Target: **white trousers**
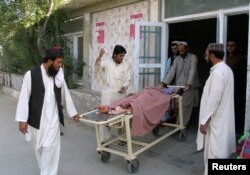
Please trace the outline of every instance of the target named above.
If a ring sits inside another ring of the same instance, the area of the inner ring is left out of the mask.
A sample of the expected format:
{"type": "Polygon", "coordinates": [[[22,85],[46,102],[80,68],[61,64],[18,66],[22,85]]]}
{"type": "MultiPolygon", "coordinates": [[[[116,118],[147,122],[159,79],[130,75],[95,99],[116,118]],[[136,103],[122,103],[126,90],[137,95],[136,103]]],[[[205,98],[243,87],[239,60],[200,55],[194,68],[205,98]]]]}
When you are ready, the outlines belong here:
{"type": "MultiPolygon", "coordinates": [[[[36,139],[32,139],[33,141],[33,145],[35,152],[35,153],[40,170],[40,175],[57,175],[59,162],[60,152],[60,133],[59,129],[58,132],[52,142],[55,144],[49,145],[45,143],[41,147],[37,149],[37,146],[36,139]]],[[[33,137],[37,137],[36,136],[37,133],[33,131],[33,137]]]]}
{"type": "Polygon", "coordinates": [[[204,175],[208,175],[208,159],[215,159],[219,158],[215,156],[210,147],[210,131],[208,127],[207,134],[205,135],[205,139],[204,154],[204,160],[205,168],[204,175]]]}
{"type": "Polygon", "coordinates": [[[60,152],[60,145],[56,146],[58,147],[54,147],[40,148],[40,149],[35,151],[36,157],[39,165],[40,171],[40,175],[57,175],[59,162],[60,152]]]}

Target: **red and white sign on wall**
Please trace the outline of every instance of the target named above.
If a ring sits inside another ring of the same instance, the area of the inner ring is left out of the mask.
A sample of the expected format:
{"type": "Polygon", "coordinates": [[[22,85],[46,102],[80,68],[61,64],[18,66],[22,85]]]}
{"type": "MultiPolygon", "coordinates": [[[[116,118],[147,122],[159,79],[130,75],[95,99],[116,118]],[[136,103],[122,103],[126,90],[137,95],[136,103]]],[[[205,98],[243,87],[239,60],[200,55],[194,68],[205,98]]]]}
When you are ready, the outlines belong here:
{"type": "Polygon", "coordinates": [[[97,39],[97,43],[104,43],[105,35],[105,23],[103,22],[97,22],[96,25],[97,39]]]}
{"type": "Polygon", "coordinates": [[[134,39],[135,37],[135,22],[138,21],[142,20],[142,13],[140,13],[136,14],[130,15],[130,39],[134,39]]]}

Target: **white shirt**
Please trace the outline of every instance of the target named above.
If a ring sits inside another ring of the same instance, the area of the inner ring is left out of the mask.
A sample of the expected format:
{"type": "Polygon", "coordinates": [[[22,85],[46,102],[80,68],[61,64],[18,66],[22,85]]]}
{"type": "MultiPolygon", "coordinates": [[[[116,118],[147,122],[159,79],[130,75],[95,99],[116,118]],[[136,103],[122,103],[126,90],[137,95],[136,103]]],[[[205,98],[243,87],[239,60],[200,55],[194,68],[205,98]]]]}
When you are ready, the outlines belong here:
{"type": "MultiPolygon", "coordinates": [[[[59,120],[57,104],[55,97],[54,90],[54,79],[48,76],[45,70],[43,65],[41,65],[42,77],[45,89],[45,93],[43,107],[41,117],[40,125],[40,129],[38,130],[30,126],[28,128],[28,132],[25,139],[30,140],[31,132],[36,134],[32,135],[36,137],[37,146],[36,147],[37,149],[43,146],[47,146],[53,144],[53,137],[58,136],[59,128],[59,120]]],[[[27,122],[28,118],[29,106],[29,101],[31,93],[31,73],[29,70],[25,75],[23,81],[22,87],[17,107],[16,116],[15,120],[20,122],[27,122]]],[[[62,105],[65,105],[66,109],[68,113],[71,117],[77,114],[76,110],[69,92],[66,83],[63,81],[61,92],[62,98],[62,105]]]]}
{"type": "Polygon", "coordinates": [[[197,141],[197,150],[201,150],[204,145],[204,136],[208,137],[207,135],[209,135],[209,146],[205,145],[212,149],[210,150],[214,155],[219,158],[224,158],[228,157],[231,153],[235,151],[235,129],[234,106],[234,83],[233,74],[231,70],[224,62],[220,62],[213,66],[211,69],[210,75],[206,82],[201,99],[199,121],[199,127],[202,123],[203,126],[211,117],[209,124],[209,133],[210,134],[203,135],[198,127],[197,141]]]}
{"type": "Polygon", "coordinates": [[[112,102],[126,96],[128,94],[124,93],[118,93],[119,90],[123,87],[128,88],[131,78],[131,74],[130,69],[128,64],[123,61],[122,63],[118,64],[117,64],[111,59],[109,60],[101,61],[101,63],[96,65],[95,68],[97,70],[101,70],[104,75],[104,84],[102,88],[102,105],[110,104],[112,102]]]}

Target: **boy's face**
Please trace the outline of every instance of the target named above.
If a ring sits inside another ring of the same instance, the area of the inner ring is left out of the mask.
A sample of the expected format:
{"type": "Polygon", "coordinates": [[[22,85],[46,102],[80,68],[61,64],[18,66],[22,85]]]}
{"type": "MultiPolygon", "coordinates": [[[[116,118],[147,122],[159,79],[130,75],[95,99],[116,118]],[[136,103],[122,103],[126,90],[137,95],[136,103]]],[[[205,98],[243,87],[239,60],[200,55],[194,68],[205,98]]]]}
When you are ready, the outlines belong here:
{"type": "Polygon", "coordinates": [[[125,53],[121,53],[117,54],[114,54],[114,61],[118,64],[122,63],[123,59],[124,59],[125,53]]]}

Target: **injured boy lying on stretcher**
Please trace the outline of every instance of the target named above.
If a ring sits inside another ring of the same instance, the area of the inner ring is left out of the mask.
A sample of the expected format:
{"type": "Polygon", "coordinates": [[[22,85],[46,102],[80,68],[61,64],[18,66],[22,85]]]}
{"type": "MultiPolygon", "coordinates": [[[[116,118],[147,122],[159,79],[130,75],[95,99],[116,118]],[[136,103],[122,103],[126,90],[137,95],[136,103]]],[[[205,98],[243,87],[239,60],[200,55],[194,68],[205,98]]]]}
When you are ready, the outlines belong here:
{"type": "MultiPolygon", "coordinates": [[[[133,114],[131,133],[132,136],[142,136],[146,134],[159,124],[163,120],[167,120],[166,116],[168,116],[168,112],[170,105],[171,99],[171,95],[175,93],[181,94],[183,91],[183,89],[177,88],[170,88],[164,87],[163,84],[156,87],[150,87],[146,88],[140,92],[130,95],[120,100],[116,101],[109,105],[99,107],[99,111],[107,113],[112,115],[113,114],[125,113],[129,111],[133,114]]],[[[104,133],[101,133],[101,137],[102,135],[104,133]]]]}

